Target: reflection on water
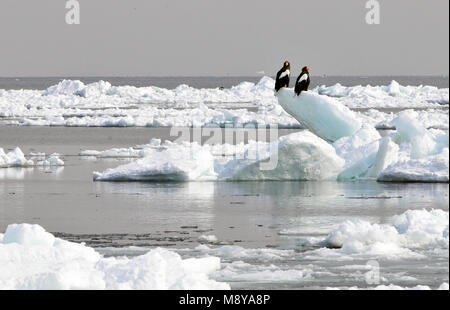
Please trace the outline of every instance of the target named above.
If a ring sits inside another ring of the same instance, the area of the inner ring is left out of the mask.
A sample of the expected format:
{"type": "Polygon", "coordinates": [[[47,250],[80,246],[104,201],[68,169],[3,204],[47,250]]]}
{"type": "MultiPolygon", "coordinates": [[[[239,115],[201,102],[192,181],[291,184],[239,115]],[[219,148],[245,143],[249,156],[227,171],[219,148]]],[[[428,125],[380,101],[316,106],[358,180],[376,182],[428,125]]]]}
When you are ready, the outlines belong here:
{"type": "Polygon", "coordinates": [[[190,182],[186,183],[172,182],[167,183],[145,182],[94,182],[95,188],[99,191],[107,193],[124,194],[153,195],[164,194],[162,195],[184,196],[190,199],[207,199],[213,196],[215,192],[215,186],[214,182],[190,182]]]}
{"type": "MultiPolygon", "coordinates": [[[[311,238],[322,241],[332,229],[346,220],[364,220],[373,223],[391,223],[392,217],[411,209],[448,209],[448,196],[449,184],[410,184],[378,183],[373,181],[355,182],[201,182],[179,183],[125,182],[93,182],[91,173],[119,165],[117,160],[90,160],[69,156],[65,158],[66,166],[53,169],[40,168],[28,169],[20,168],[0,169],[0,231],[4,231],[9,223],[37,223],[64,239],[76,242],[85,242],[90,246],[109,250],[111,255],[142,255],[145,248],[162,247],[176,250],[186,257],[209,255],[197,249],[201,235],[215,235],[220,242],[211,246],[212,250],[222,247],[221,254],[209,253],[221,257],[224,270],[221,279],[231,283],[233,288],[299,288],[331,286],[365,286],[364,275],[346,267],[357,265],[364,267],[369,257],[340,261],[319,255],[324,248],[310,243],[311,238]],[[258,251],[274,250],[290,254],[280,260],[258,261],[258,251]],[[305,268],[312,268],[314,275],[312,279],[285,280],[291,274],[296,274],[305,268]],[[234,258],[235,252],[243,254],[234,258]]],[[[437,287],[448,278],[448,250],[444,253],[435,251],[421,260],[381,261],[383,274],[389,283],[411,284],[401,282],[404,275],[417,279],[414,283],[437,287]],[[423,265],[432,266],[429,270],[423,271],[423,265]]]]}
{"type": "MultiPolygon", "coordinates": [[[[0,231],[4,230],[8,224],[16,222],[38,223],[53,232],[78,233],[158,233],[169,231],[191,236],[181,242],[183,246],[195,246],[197,236],[202,231],[217,235],[220,240],[251,247],[273,245],[280,247],[290,247],[285,235],[326,234],[334,226],[346,219],[362,219],[381,223],[388,222],[393,215],[400,214],[409,209],[436,208],[448,210],[448,184],[410,184],[380,183],[371,181],[355,182],[193,182],[186,183],[92,182],[92,172],[118,166],[117,160],[86,160],[82,158],[68,156],[65,167],[28,169],[22,168],[0,169],[0,231]],[[185,231],[180,228],[187,225],[197,227],[199,232],[185,231]]],[[[173,246],[181,246],[175,242],[173,246]]]]}
{"type": "Polygon", "coordinates": [[[4,180],[8,179],[13,180],[23,180],[25,177],[26,173],[31,173],[33,170],[33,168],[25,168],[13,167],[11,168],[0,168],[0,180],[4,180]]]}
{"type": "Polygon", "coordinates": [[[42,172],[45,173],[50,173],[54,174],[58,176],[59,174],[60,176],[64,169],[64,167],[62,166],[38,166],[37,169],[42,172]]]}

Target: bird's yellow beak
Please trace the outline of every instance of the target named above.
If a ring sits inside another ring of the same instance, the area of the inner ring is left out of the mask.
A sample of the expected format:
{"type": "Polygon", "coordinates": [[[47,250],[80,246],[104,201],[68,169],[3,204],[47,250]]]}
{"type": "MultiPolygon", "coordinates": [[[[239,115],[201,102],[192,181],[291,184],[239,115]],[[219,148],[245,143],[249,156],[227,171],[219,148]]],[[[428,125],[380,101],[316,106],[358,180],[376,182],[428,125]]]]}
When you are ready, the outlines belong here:
{"type": "Polygon", "coordinates": [[[310,69],[308,66],[307,70],[309,71],[310,69]]]}

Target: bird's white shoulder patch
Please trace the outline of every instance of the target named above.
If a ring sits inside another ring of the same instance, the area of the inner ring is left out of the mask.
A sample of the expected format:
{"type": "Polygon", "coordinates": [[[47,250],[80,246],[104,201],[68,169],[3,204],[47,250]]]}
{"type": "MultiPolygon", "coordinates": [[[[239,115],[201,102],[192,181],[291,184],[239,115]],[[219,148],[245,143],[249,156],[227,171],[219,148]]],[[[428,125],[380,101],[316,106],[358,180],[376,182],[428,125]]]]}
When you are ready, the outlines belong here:
{"type": "Polygon", "coordinates": [[[287,75],[288,76],[290,76],[290,70],[286,70],[280,75],[279,79],[280,77],[280,79],[287,75]]]}
{"type": "Polygon", "coordinates": [[[306,81],[308,79],[308,75],[306,74],[304,74],[300,77],[299,82],[304,81],[306,81]]]}

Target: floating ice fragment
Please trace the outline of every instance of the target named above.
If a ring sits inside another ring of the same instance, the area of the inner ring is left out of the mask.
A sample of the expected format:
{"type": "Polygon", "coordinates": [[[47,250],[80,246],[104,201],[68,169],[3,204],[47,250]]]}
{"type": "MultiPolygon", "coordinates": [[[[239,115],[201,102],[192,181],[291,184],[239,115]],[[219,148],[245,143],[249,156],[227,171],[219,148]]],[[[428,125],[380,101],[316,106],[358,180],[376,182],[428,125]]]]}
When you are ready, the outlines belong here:
{"type": "Polygon", "coordinates": [[[146,254],[132,258],[105,258],[93,249],[82,244],[73,243],[55,237],[38,225],[22,224],[9,225],[0,243],[0,289],[146,289],[230,289],[229,284],[213,281],[209,275],[220,268],[220,259],[216,257],[195,258],[183,260],[178,254],[172,251],[159,248],[150,250],[146,254]]]}
{"type": "Polygon", "coordinates": [[[282,88],[277,95],[279,104],[291,115],[312,132],[323,139],[329,141],[333,142],[343,137],[350,136],[360,129],[362,124],[357,115],[342,104],[341,104],[334,99],[326,96],[316,94],[311,91],[303,92],[298,96],[294,96],[294,92],[290,89],[282,88]]]}

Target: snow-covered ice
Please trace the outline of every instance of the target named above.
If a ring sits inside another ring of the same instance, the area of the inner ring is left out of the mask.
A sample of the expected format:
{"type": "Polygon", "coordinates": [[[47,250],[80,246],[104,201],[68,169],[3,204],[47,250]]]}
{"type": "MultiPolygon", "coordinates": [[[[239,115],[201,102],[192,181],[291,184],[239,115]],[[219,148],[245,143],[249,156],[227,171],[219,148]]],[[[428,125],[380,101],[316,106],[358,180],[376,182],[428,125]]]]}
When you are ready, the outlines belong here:
{"type": "Polygon", "coordinates": [[[178,143],[156,141],[133,148],[112,149],[103,151],[84,151],[79,154],[100,157],[137,157],[142,158],[134,162],[94,174],[94,179],[100,181],[152,180],[157,181],[235,181],[262,180],[337,180],[342,181],[371,179],[386,182],[449,182],[449,136],[447,132],[436,129],[426,129],[416,119],[417,113],[411,110],[400,112],[392,121],[399,128],[384,137],[372,126],[365,124],[353,134],[341,138],[331,144],[307,130],[280,137],[271,143],[251,141],[247,144],[242,143],[235,145],[226,144],[202,145],[188,142],[178,143]]]}
{"type": "Polygon", "coordinates": [[[13,151],[6,153],[0,146],[0,168],[21,167],[46,166],[64,166],[64,161],[59,158],[60,154],[54,154],[50,155],[46,160],[45,158],[45,154],[41,153],[37,154],[32,154],[31,157],[36,157],[43,158],[43,160],[39,160],[35,163],[32,159],[27,159],[21,149],[17,146],[13,151]]]}
{"type": "Polygon", "coordinates": [[[212,280],[209,275],[220,268],[220,259],[216,257],[211,257],[183,259],[175,252],[159,248],[153,249],[143,255],[132,258],[121,257],[117,258],[106,258],[93,249],[82,244],[73,243],[55,237],[38,225],[22,224],[13,224],[8,226],[4,235],[0,237],[0,289],[195,289],[230,289],[229,285],[212,280]]]}
{"type": "Polygon", "coordinates": [[[217,179],[217,175],[214,169],[214,160],[212,155],[207,149],[203,148],[197,144],[193,143],[187,147],[183,145],[174,145],[169,149],[160,151],[156,150],[151,152],[145,157],[134,162],[123,165],[116,168],[109,169],[102,173],[94,172],[94,180],[99,181],[188,181],[192,180],[199,181],[205,181],[217,179]]]}
{"type": "Polygon", "coordinates": [[[304,247],[296,241],[298,237],[293,236],[294,248],[247,248],[235,245],[217,245],[218,237],[211,235],[201,235],[197,242],[216,244],[212,245],[201,244],[193,248],[173,249],[151,248],[103,248],[95,249],[82,244],[74,243],[57,238],[38,225],[22,224],[9,225],[4,234],[0,234],[0,288],[5,289],[227,289],[236,284],[240,287],[258,284],[278,284],[320,288],[326,283],[330,286],[340,286],[329,289],[430,289],[448,289],[448,279],[440,277],[441,282],[433,284],[429,278],[423,278],[409,271],[405,273],[405,265],[417,266],[436,256],[444,265],[437,268],[445,268],[445,258],[448,258],[449,211],[437,210],[409,210],[393,217],[383,224],[362,220],[345,220],[331,228],[329,234],[321,240],[314,238],[304,247]],[[364,276],[373,268],[365,263],[369,260],[376,260],[383,267],[379,283],[367,284],[364,276]],[[402,265],[401,273],[396,267],[400,261],[402,265]]]}
{"type": "Polygon", "coordinates": [[[363,220],[355,221],[347,221],[341,224],[329,234],[325,240],[327,246],[335,248],[340,248],[340,252],[344,254],[370,254],[391,256],[402,255],[410,256],[410,249],[431,247],[444,248],[448,248],[449,244],[449,237],[448,233],[449,225],[449,213],[441,210],[410,210],[398,216],[394,217],[392,224],[372,224],[363,220]]]}
{"type": "Polygon", "coordinates": [[[295,96],[294,91],[282,87],[277,94],[278,102],[286,111],[312,132],[325,140],[333,142],[343,137],[350,136],[358,130],[362,126],[361,122],[352,111],[332,98],[325,96],[316,94],[310,91],[302,92],[299,96],[295,96]]]}
{"type": "MultiPolygon", "coordinates": [[[[429,109],[419,110],[407,109],[404,111],[414,111],[416,120],[422,127],[427,128],[431,128],[448,130],[449,126],[449,111],[446,109],[429,109]]],[[[359,116],[358,117],[363,121],[364,124],[370,125],[378,129],[395,129],[395,123],[392,122],[398,115],[398,113],[389,112],[389,113],[374,109],[370,109],[363,112],[359,111],[355,113],[359,116]]]]}
{"type": "Polygon", "coordinates": [[[266,266],[254,265],[240,261],[234,261],[213,274],[214,278],[220,281],[235,282],[262,282],[277,283],[304,282],[313,279],[314,271],[308,267],[292,269],[283,269],[273,265],[266,266]]]}
{"type": "MultiPolygon", "coordinates": [[[[93,179],[100,180],[210,181],[221,180],[347,180],[370,179],[386,182],[448,182],[448,132],[441,130],[448,127],[448,110],[436,109],[436,105],[448,104],[448,89],[439,89],[431,87],[404,87],[393,82],[390,86],[319,87],[295,97],[290,89],[281,89],[276,98],[273,92],[273,79],[266,77],[256,84],[244,83],[229,89],[196,89],[185,85],[172,90],[150,87],[113,86],[105,81],[86,85],[79,81],[64,81],[43,91],[2,91],[0,97],[0,114],[5,117],[19,116],[22,124],[80,126],[215,126],[255,124],[262,125],[276,124],[288,127],[306,127],[311,131],[285,136],[272,143],[252,142],[235,146],[226,144],[207,147],[188,143],[177,145],[159,141],[139,147],[117,148],[102,151],[88,150],[81,152],[81,156],[139,158],[136,162],[95,174],[93,179]],[[415,111],[411,109],[396,113],[387,113],[374,110],[363,112],[350,111],[345,101],[350,97],[357,101],[361,98],[389,98],[403,102],[419,102],[432,109],[415,111]],[[207,103],[212,102],[256,102],[258,112],[241,109],[210,108],[207,103]],[[378,126],[397,129],[382,138],[374,128],[378,126]],[[181,109],[174,108],[177,103],[187,101],[191,103],[181,109]],[[300,123],[286,112],[283,107],[299,119],[300,123]],[[271,167],[272,158],[277,164],[271,167]]],[[[52,157],[32,163],[17,151],[7,153],[0,151],[0,167],[40,165],[63,165],[61,159],[52,157]]]]}
{"type": "MultiPolygon", "coordinates": [[[[87,85],[80,81],[65,80],[44,90],[0,90],[0,117],[6,118],[9,124],[40,126],[113,126],[117,127],[138,126],[156,127],[167,126],[242,126],[248,124],[257,124],[261,126],[276,125],[285,128],[297,128],[301,125],[280,107],[274,93],[274,79],[265,76],[257,83],[243,82],[236,86],[226,89],[197,89],[183,84],[172,90],[155,87],[112,86],[109,82],[101,81],[87,85]],[[250,106],[258,110],[254,112],[241,108],[250,106]]],[[[389,86],[359,86],[345,87],[340,85],[316,87],[310,91],[310,96],[319,95],[350,108],[426,108],[419,119],[425,127],[448,128],[448,110],[441,107],[448,107],[449,88],[439,89],[432,86],[402,86],[394,81],[389,86]]],[[[358,112],[366,122],[381,127],[387,127],[394,114],[372,110],[364,112],[358,112]]]]}
{"type": "Polygon", "coordinates": [[[399,146],[398,159],[378,174],[378,181],[434,182],[449,182],[449,134],[439,130],[428,130],[422,127],[415,119],[416,114],[412,111],[402,111],[394,121],[397,127],[397,131],[392,134],[392,138],[399,146]]]}
{"type": "Polygon", "coordinates": [[[61,160],[57,154],[53,155],[54,154],[50,155],[47,159],[40,161],[39,161],[35,164],[38,166],[64,166],[65,164],[63,160],[61,160]]]}
{"type": "Polygon", "coordinates": [[[417,120],[417,112],[410,110],[400,112],[392,121],[398,129],[382,139],[373,127],[363,128],[352,136],[342,138],[334,143],[338,155],[346,159],[345,169],[340,174],[338,178],[341,180],[374,178],[380,181],[409,182],[449,182],[449,166],[448,157],[449,137],[448,133],[441,130],[424,128],[417,120]]]}
{"type": "Polygon", "coordinates": [[[117,167],[109,169],[102,173],[94,172],[94,181],[134,181],[138,180],[147,181],[151,180],[166,181],[187,181],[276,180],[331,180],[336,178],[341,168],[344,164],[344,160],[339,157],[332,146],[320,138],[307,131],[303,131],[281,137],[272,143],[252,142],[246,145],[237,145],[233,158],[215,158],[212,153],[219,150],[221,145],[213,147],[207,145],[201,146],[196,143],[186,143],[180,144],[166,143],[164,148],[158,149],[151,149],[147,148],[145,157],[134,162],[117,167]]]}
{"type": "Polygon", "coordinates": [[[286,181],[299,180],[332,180],[336,178],[345,162],[336,153],[333,147],[325,141],[308,131],[303,131],[280,137],[277,141],[267,144],[266,148],[260,148],[255,149],[249,147],[243,157],[234,159],[228,162],[220,168],[219,179],[247,181],[250,180],[282,180],[286,181]],[[253,153],[258,156],[248,156],[253,153]]]}
{"type": "Polygon", "coordinates": [[[384,86],[363,86],[361,85],[349,87],[343,86],[339,83],[332,86],[321,86],[314,89],[317,93],[333,97],[340,98],[342,103],[350,107],[392,107],[396,108],[403,107],[426,107],[435,104],[449,104],[449,88],[440,89],[433,86],[403,86],[393,80],[390,85],[384,86]]]}
{"type": "MultiPolygon", "coordinates": [[[[445,270],[448,259],[448,211],[437,210],[410,210],[388,219],[386,223],[379,224],[368,220],[353,220],[343,219],[334,224],[322,238],[307,235],[283,236],[291,239],[289,248],[248,248],[235,245],[199,245],[194,248],[176,249],[181,256],[194,257],[212,256],[221,258],[221,268],[214,271],[211,275],[212,279],[245,288],[261,284],[277,285],[282,283],[287,289],[291,285],[307,288],[323,288],[324,283],[340,286],[334,289],[349,289],[345,285],[352,282],[358,285],[350,288],[373,289],[421,288],[432,289],[448,289],[445,273],[439,279],[440,283],[431,284],[434,278],[423,277],[423,273],[413,271],[417,265],[431,264],[430,259],[438,259],[432,270],[445,270]],[[374,267],[367,262],[376,260],[381,269],[379,281],[375,283],[366,283],[366,277],[374,267]],[[298,242],[305,238],[310,242],[298,242]]],[[[106,250],[109,255],[114,254],[115,249],[106,250]]],[[[139,253],[134,247],[130,253],[139,253]]]]}
{"type": "Polygon", "coordinates": [[[0,148],[0,168],[15,167],[22,167],[33,166],[34,164],[32,160],[28,160],[26,159],[24,154],[21,150],[20,148],[16,147],[13,151],[6,153],[4,152],[3,148],[0,148]]]}
{"type": "Polygon", "coordinates": [[[419,159],[414,159],[399,161],[389,166],[378,175],[378,181],[401,182],[440,182],[449,183],[449,149],[445,148],[440,154],[434,155],[419,159]]]}

